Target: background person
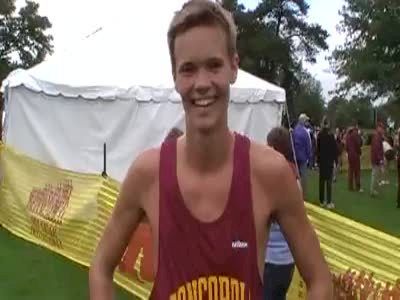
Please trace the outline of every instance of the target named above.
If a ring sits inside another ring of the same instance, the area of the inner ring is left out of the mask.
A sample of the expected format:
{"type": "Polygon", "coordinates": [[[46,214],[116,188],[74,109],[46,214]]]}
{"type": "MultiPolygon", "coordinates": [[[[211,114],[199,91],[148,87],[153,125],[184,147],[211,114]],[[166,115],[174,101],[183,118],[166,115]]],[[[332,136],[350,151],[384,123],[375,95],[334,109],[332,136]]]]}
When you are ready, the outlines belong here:
{"type": "Polygon", "coordinates": [[[311,138],[306,126],[309,118],[306,114],[302,113],[298,118],[298,122],[296,126],[293,131],[293,140],[299,174],[301,179],[301,183],[303,192],[303,198],[305,199],[306,194],[307,190],[307,168],[311,158],[311,138]]]}
{"type": "MultiPolygon", "coordinates": [[[[293,275],[295,267],[294,259],[290,250],[287,242],[277,222],[272,222],[270,229],[269,237],[266,250],[264,277],[264,300],[285,300],[293,275]]],[[[293,175],[298,178],[297,171],[293,155],[291,144],[289,131],[283,127],[274,127],[269,133],[267,137],[267,144],[283,155],[290,164],[293,171],[293,175]]],[[[300,182],[298,180],[299,188],[301,188],[300,182]]]]}
{"type": "Polygon", "coordinates": [[[340,128],[336,128],[335,135],[335,139],[337,151],[337,159],[336,163],[334,167],[334,172],[333,181],[335,182],[339,173],[342,171],[343,163],[343,153],[345,145],[344,140],[344,135],[341,129],[340,128]]]}
{"type": "Polygon", "coordinates": [[[337,162],[337,148],[334,136],[330,131],[330,125],[328,120],[324,117],[322,124],[322,129],[318,136],[317,141],[317,155],[319,167],[319,195],[320,205],[327,208],[332,209],[335,207],[332,201],[332,183],[334,167],[335,162],[337,162]]]}
{"type": "Polygon", "coordinates": [[[361,162],[360,160],[362,152],[362,140],[359,134],[358,125],[349,129],[346,136],[346,149],[348,157],[348,187],[350,191],[353,191],[355,187],[355,191],[362,192],[360,174],[361,176],[361,162]]]}
{"type": "Polygon", "coordinates": [[[374,197],[378,195],[378,191],[377,190],[378,184],[382,177],[383,170],[384,164],[384,152],[383,148],[384,134],[384,126],[382,123],[378,123],[377,127],[372,137],[371,146],[371,150],[370,154],[372,171],[371,169],[371,175],[370,194],[374,197]]]}

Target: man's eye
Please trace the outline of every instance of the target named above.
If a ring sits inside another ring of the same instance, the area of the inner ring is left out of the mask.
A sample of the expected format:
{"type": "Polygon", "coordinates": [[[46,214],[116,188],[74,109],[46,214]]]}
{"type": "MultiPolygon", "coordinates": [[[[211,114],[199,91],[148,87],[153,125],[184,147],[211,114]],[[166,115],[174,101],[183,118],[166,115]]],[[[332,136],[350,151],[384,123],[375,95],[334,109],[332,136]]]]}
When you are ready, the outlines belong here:
{"type": "Polygon", "coordinates": [[[195,69],[194,66],[188,65],[181,67],[180,71],[183,73],[192,73],[194,70],[195,69]]]}
{"type": "Polygon", "coordinates": [[[211,62],[208,64],[208,68],[211,69],[212,69],[214,70],[219,68],[223,65],[222,64],[221,62],[211,62]]]}

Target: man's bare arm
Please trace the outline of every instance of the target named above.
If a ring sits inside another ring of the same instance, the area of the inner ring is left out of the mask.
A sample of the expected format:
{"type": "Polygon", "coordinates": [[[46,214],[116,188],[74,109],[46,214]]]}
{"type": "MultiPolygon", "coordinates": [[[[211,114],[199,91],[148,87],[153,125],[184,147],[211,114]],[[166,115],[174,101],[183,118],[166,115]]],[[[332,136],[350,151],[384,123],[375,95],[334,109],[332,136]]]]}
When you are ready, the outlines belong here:
{"type": "Polygon", "coordinates": [[[328,300],[333,299],[333,290],[330,272],[327,264],[323,256],[317,236],[307,217],[303,199],[295,179],[289,166],[285,161],[278,162],[281,166],[276,169],[277,174],[276,178],[278,186],[282,187],[275,197],[276,201],[276,205],[275,216],[283,231],[287,240],[299,271],[307,286],[308,295],[308,299],[317,300],[323,299],[328,300]]]}
{"type": "Polygon", "coordinates": [[[156,165],[151,160],[156,158],[155,150],[150,150],[139,157],[130,168],[126,177],[121,187],[119,196],[110,219],[101,238],[97,248],[90,268],[89,277],[90,300],[109,300],[113,299],[113,278],[114,272],[128,244],[132,234],[138,225],[143,216],[142,201],[147,191],[153,180],[152,176],[151,165],[156,165]]]}

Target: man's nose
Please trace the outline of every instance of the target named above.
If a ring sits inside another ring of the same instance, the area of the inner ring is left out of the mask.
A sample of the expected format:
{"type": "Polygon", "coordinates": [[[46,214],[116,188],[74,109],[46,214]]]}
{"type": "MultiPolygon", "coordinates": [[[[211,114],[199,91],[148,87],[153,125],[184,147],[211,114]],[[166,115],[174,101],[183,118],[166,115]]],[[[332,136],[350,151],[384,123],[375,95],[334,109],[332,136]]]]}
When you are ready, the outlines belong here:
{"type": "Polygon", "coordinates": [[[200,69],[197,74],[196,78],[195,79],[195,90],[201,94],[207,93],[208,91],[211,87],[211,80],[210,75],[206,70],[202,69],[200,69]]]}

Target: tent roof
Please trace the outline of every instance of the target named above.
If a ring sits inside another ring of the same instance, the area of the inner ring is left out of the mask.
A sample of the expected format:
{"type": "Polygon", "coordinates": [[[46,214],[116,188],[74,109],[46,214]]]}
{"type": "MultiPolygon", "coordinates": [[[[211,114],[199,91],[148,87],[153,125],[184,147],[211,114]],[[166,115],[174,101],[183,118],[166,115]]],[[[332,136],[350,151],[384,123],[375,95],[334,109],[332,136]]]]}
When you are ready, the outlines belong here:
{"type": "MultiPolygon", "coordinates": [[[[40,64],[28,70],[17,70],[11,73],[3,83],[3,86],[15,87],[22,86],[37,92],[42,92],[49,95],[60,95],[71,98],[102,99],[135,99],[145,101],[180,101],[180,97],[175,91],[172,76],[166,36],[166,32],[172,12],[166,14],[155,23],[151,18],[137,18],[133,15],[127,19],[107,25],[88,38],[74,46],[72,51],[57,52],[40,64]],[[134,23],[131,25],[126,25],[129,21],[134,23]]],[[[236,81],[231,90],[231,101],[236,102],[269,102],[274,101],[281,102],[285,101],[285,91],[281,88],[241,70],[236,81]]],[[[138,10],[137,14],[144,13],[138,10]]]]}

